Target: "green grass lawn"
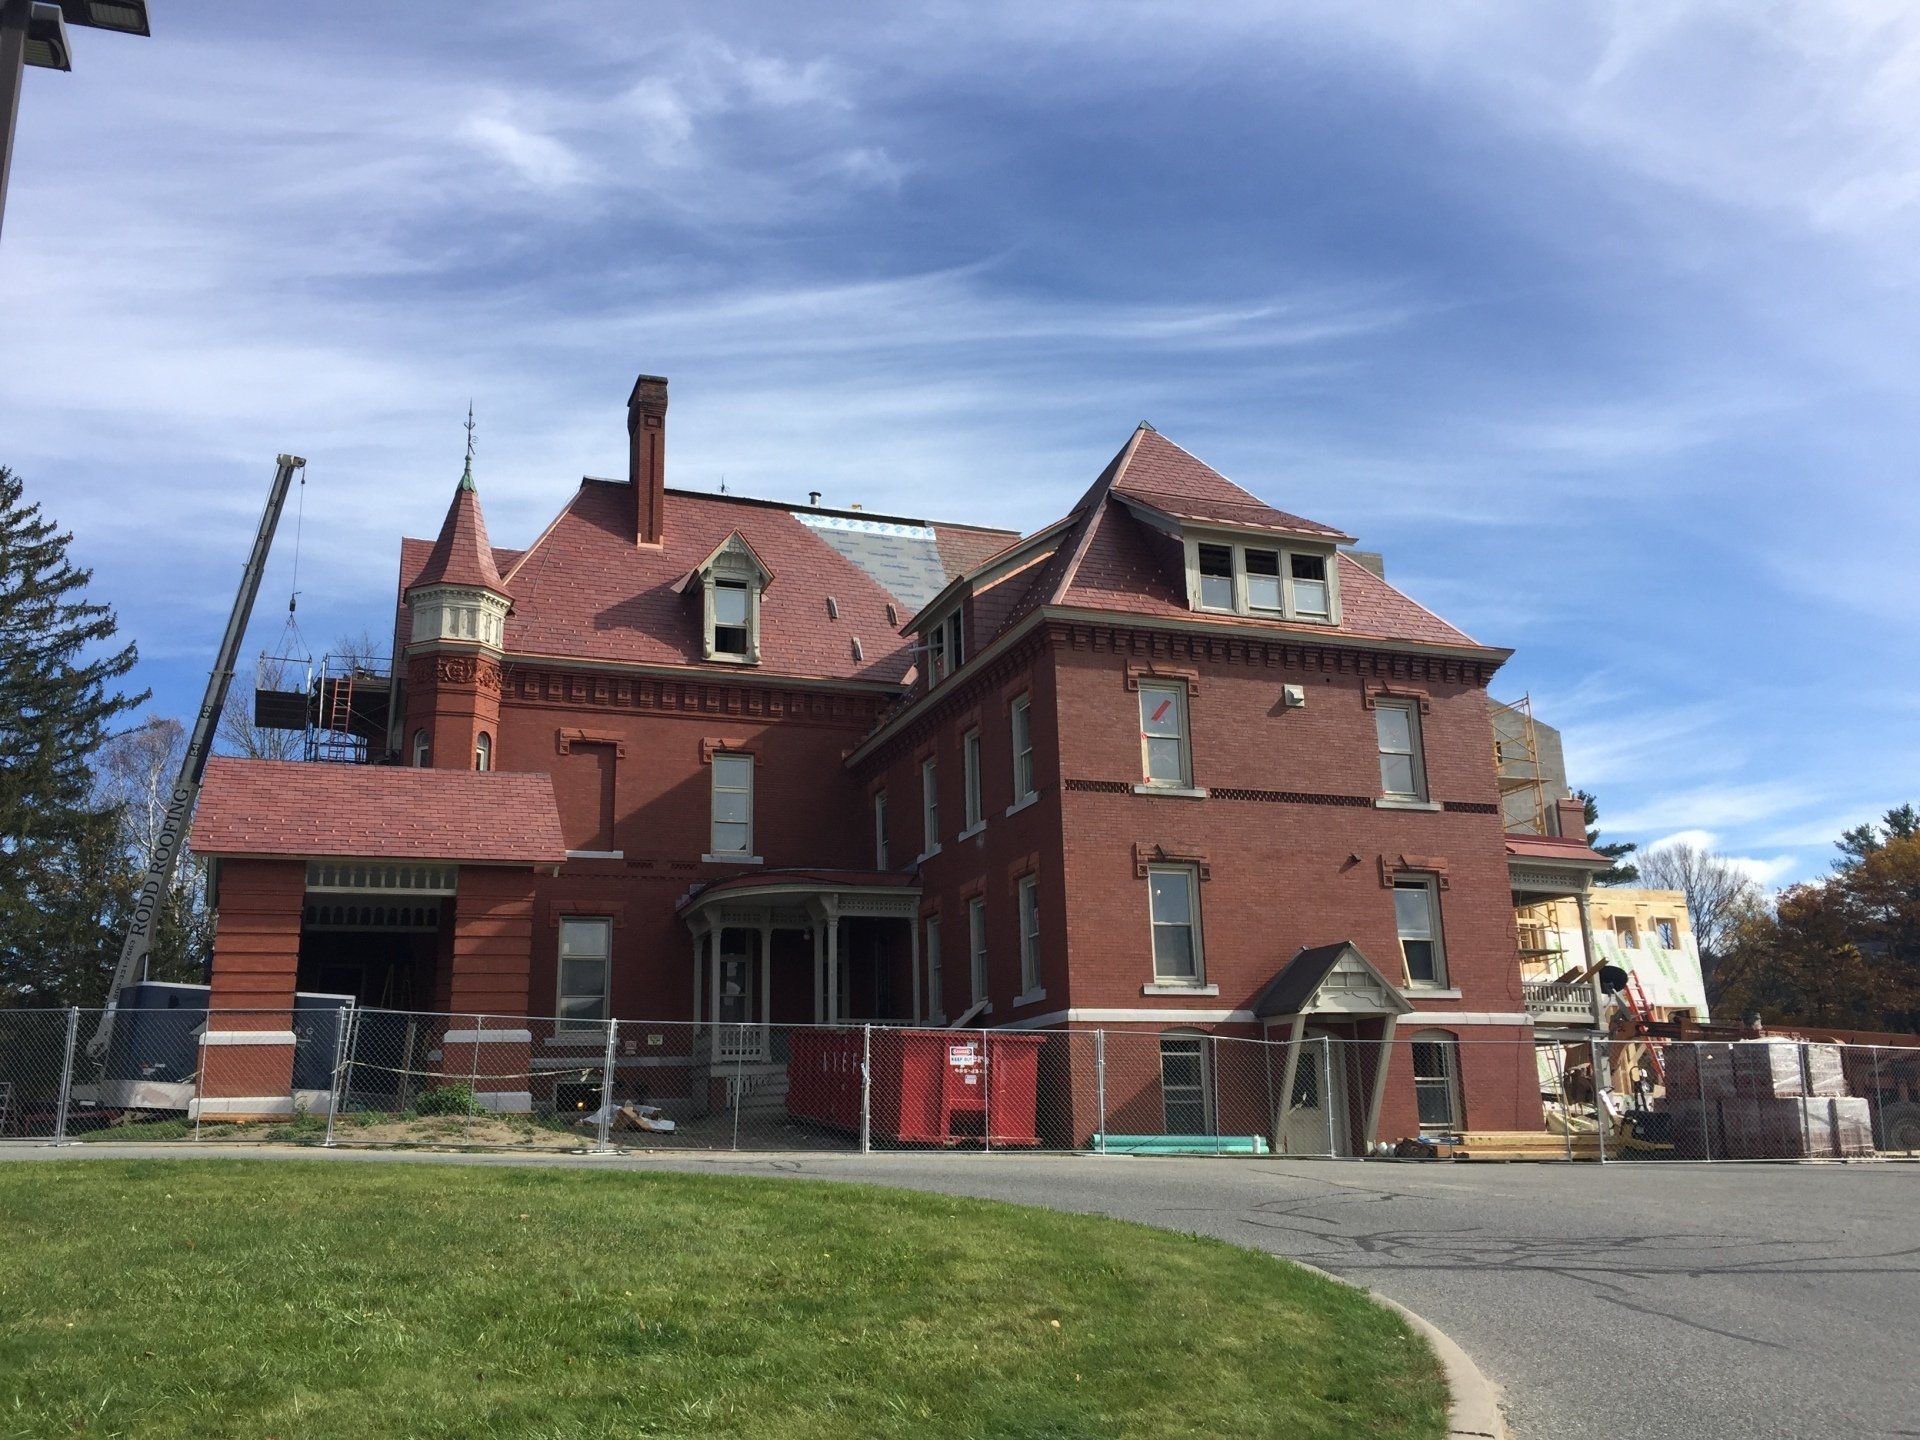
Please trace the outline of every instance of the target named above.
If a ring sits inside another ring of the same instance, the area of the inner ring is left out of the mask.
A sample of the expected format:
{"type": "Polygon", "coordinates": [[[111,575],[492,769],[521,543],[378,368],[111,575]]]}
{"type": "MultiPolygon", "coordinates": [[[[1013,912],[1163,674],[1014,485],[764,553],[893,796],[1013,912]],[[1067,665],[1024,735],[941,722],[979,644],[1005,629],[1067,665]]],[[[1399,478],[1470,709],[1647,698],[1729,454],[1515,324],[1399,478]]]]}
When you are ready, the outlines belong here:
{"type": "Polygon", "coordinates": [[[237,1160],[0,1164],[0,1436],[319,1437],[920,1437],[1443,1436],[1446,1395],[1437,1362],[1396,1316],[1346,1288],[1254,1252],[1114,1222],[982,1202],[830,1184],[629,1172],[237,1160]]]}

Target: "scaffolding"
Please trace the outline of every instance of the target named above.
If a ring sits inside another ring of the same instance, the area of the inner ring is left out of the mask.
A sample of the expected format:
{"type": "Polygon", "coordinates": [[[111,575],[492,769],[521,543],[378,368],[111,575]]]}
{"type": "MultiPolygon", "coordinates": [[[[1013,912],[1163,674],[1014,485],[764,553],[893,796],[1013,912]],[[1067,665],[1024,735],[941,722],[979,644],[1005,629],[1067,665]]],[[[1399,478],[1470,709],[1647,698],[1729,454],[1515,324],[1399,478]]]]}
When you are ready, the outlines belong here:
{"type": "Polygon", "coordinates": [[[1514,702],[1491,702],[1494,758],[1505,829],[1509,832],[1545,835],[1548,831],[1548,806],[1539,753],[1539,744],[1530,695],[1523,695],[1514,702]]]}
{"type": "Polygon", "coordinates": [[[391,673],[384,658],[347,655],[325,655],[316,665],[309,657],[262,655],[260,662],[253,721],[255,729],[297,733],[298,752],[304,760],[338,763],[367,763],[385,758],[391,693],[391,673]],[[296,688],[289,685],[288,669],[296,664],[302,667],[296,688]]]}

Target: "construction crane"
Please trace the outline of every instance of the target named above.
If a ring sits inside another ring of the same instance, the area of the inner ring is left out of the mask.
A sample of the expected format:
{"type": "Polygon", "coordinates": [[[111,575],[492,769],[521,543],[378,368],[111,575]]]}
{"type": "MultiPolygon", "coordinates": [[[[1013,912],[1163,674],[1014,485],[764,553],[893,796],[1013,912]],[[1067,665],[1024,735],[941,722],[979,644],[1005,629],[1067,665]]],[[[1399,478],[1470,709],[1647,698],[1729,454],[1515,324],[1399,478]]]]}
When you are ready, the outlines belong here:
{"type": "Polygon", "coordinates": [[[165,819],[138,891],[129,928],[109,988],[99,1026],[85,1047],[88,1056],[97,1061],[105,1055],[112,1036],[117,1000],[126,986],[143,977],[155,930],[185,843],[204,773],[274,537],[295,472],[304,469],[305,459],[285,454],[278,455],[276,473],[178,775],[170,795],[165,819]]]}

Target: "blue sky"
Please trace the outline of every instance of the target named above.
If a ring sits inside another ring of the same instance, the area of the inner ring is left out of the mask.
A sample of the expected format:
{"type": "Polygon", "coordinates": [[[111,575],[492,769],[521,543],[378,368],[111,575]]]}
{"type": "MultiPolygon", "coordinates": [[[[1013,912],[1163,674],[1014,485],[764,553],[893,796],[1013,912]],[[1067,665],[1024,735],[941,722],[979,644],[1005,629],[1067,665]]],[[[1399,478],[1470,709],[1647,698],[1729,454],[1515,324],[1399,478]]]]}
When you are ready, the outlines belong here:
{"type": "MultiPolygon", "coordinates": [[[[459,471],[468,398],[479,417],[479,479],[496,541],[524,544],[583,474],[624,474],[623,401],[636,371],[672,377],[670,483],[1033,527],[1059,514],[1142,417],[1273,503],[1347,528],[1386,553],[1392,579],[1483,641],[1517,648],[1495,686],[1564,728],[1572,777],[1599,792],[1610,830],[1647,842],[1698,831],[1773,883],[1823,870],[1841,828],[1920,795],[1915,613],[1920,606],[1920,17],[1866,4],[1101,4],[293,6],[154,0],[153,40],[77,32],[75,73],[29,72],[0,263],[0,452],[65,526],[134,639],[158,710],[184,715],[195,702],[277,451],[310,458],[297,580],[308,641],[388,623],[398,533],[431,534],[459,471]]],[[[290,516],[250,644],[274,644],[293,579],[290,516]]]]}

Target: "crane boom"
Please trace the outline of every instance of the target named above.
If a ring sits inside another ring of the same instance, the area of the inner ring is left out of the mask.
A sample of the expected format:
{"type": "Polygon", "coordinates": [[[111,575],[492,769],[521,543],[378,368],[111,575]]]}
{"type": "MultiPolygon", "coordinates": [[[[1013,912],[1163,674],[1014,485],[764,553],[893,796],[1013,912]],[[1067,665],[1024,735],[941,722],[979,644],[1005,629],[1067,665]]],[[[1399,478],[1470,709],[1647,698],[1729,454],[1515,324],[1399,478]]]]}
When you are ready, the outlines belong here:
{"type": "Polygon", "coordinates": [[[121,954],[113,974],[99,1026],[85,1047],[89,1058],[103,1057],[111,1038],[117,1000],[124,988],[143,975],[157,922],[185,844],[204,773],[274,537],[294,473],[306,466],[304,458],[283,454],[278,456],[275,476],[196,720],[170,797],[164,822],[144,873],[121,954]]]}

